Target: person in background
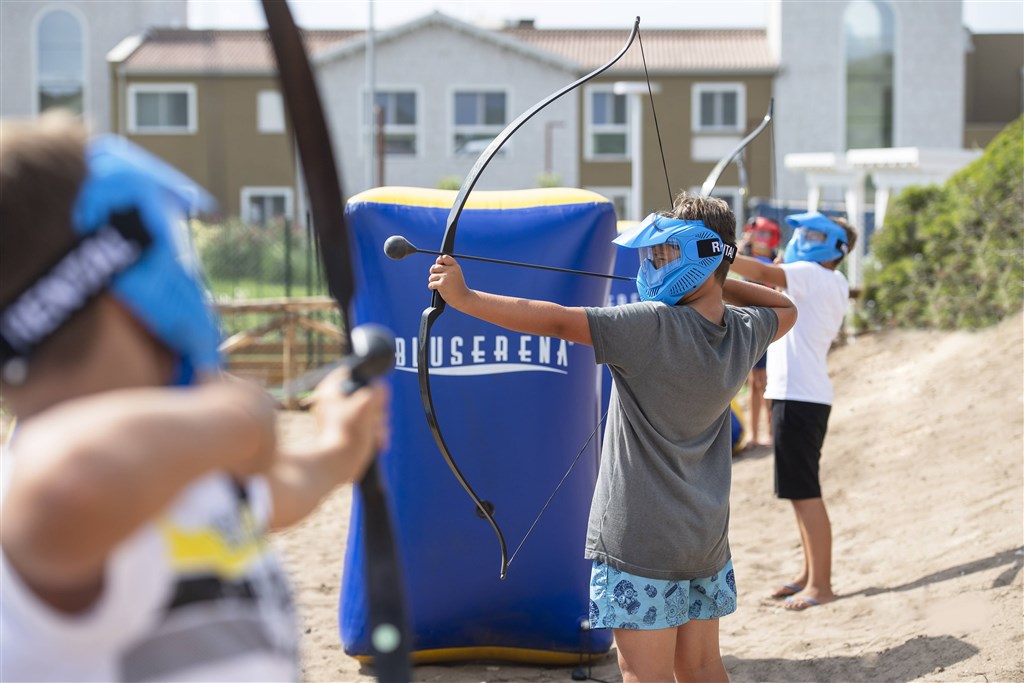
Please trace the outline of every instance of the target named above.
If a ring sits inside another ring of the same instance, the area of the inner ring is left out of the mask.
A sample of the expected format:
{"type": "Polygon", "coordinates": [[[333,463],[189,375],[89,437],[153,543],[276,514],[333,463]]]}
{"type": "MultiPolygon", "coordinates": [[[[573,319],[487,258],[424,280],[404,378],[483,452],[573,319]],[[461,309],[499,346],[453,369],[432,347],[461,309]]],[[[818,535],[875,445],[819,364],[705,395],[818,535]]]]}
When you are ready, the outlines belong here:
{"type": "Polygon", "coordinates": [[[93,138],[68,114],[48,114],[33,122],[0,121],[0,248],[5,257],[0,289],[0,382],[6,407],[19,419],[11,443],[4,449],[0,498],[0,633],[0,667],[6,680],[91,681],[198,680],[299,680],[297,635],[290,588],[264,534],[300,521],[337,485],[358,480],[387,436],[387,394],[382,386],[369,386],[345,397],[340,388],[345,372],[334,372],[317,388],[312,409],[319,427],[316,442],[301,450],[286,450],[277,442],[274,405],[259,387],[220,375],[219,327],[199,282],[182,228],[191,200],[204,197],[186,177],[127,141],[111,136],[93,138]]]}
{"type": "Polygon", "coordinates": [[[785,220],[795,231],[785,250],[782,264],[769,264],[752,257],[738,256],[733,268],[740,276],[778,288],[796,304],[801,316],[790,332],[768,348],[766,397],[772,401],[772,426],[774,442],[776,496],[792,502],[803,550],[802,570],[773,593],[773,597],[785,600],[785,608],[798,611],[835,600],[831,581],[832,563],[832,532],[820,485],[820,460],[834,394],[827,370],[827,353],[839,332],[848,305],[849,291],[847,280],[837,268],[858,239],[855,229],[842,218],[831,219],[818,212],[790,215],[785,220]]]}
{"type": "MultiPolygon", "coordinates": [[[[764,396],[767,380],[767,353],[755,362],[747,381],[749,396],[750,438],[741,451],[771,445],[771,430],[770,407],[764,396]],[[762,409],[767,418],[768,440],[761,441],[760,434],[762,409]]],[[[739,246],[740,254],[754,258],[763,263],[771,263],[775,261],[780,240],[780,230],[777,222],[765,217],[756,217],[749,220],[745,227],[743,240],[739,246]]]]}

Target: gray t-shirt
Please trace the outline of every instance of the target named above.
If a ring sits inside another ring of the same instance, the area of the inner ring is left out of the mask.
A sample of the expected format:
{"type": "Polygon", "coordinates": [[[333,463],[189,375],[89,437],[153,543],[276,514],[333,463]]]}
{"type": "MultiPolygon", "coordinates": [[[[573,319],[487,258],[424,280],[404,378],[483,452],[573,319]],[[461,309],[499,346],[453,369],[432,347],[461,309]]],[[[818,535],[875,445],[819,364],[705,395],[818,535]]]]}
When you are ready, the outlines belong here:
{"type": "Polygon", "coordinates": [[[776,333],[779,319],[771,309],[726,307],[723,325],[713,323],[688,306],[670,306],[652,301],[611,307],[586,309],[597,362],[607,364],[614,379],[599,475],[591,507],[585,556],[643,577],[672,580],[706,578],[723,568],[729,559],[728,530],[732,456],[730,402],[776,333]]]}

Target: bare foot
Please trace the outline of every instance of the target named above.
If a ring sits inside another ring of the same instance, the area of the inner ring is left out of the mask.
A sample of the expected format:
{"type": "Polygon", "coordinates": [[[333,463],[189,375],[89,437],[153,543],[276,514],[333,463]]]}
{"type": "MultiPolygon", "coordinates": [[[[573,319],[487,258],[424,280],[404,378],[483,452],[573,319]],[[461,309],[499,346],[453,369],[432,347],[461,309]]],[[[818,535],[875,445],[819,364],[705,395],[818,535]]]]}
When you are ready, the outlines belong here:
{"type": "Polygon", "coordinates": [[[802,611],[811,607],[822,605],[834,601],[837,597],[830,591],[822,591],[815,589],[806,588],[805,590],[785,598],[783,608],[790,611],[802,611]]]}
{"type": "Polygon", "coordinates": [[[797,594],[803,589],[802,582],[793,582],[785,583],[773,592],[770,597],[777,600],[790,597],[797,594]]]}
{"type": "Polygon", "coordinates": [[[756,440],[752,440],[748,441],[739,449],[738,453],[745,453],[753,451],[762,448],[768,447],[772,444],[756,440]]]}

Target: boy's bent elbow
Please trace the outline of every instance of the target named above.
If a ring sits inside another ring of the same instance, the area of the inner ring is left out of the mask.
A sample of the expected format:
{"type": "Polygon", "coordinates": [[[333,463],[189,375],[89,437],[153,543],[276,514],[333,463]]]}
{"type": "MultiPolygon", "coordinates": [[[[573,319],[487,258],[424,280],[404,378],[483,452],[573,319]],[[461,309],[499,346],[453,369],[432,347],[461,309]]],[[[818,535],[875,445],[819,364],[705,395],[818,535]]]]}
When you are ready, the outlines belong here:
{"type": "Polygon", "coordinates": [[[776,341],[784,336],[792,329],[798,317],[798,311],[795,305],[791,303],[789,306],[777,308],[774,309],[778,319],[778,325],[777,332],[773,340],[776,341]]]}

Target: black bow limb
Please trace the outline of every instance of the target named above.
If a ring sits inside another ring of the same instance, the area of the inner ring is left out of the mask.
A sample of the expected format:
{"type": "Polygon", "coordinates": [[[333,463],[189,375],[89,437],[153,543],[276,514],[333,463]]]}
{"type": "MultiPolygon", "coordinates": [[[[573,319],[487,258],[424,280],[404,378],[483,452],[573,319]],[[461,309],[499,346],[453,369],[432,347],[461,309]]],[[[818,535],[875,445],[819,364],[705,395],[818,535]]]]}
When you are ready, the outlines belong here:
{"type": "MultiPolygon", "coordinates": [[[[262,0],[285,102],[297,144],[321,257],[329,291],[345,315],[350,354],[345,360],[350,369],[350,379],[342,389],[349,394],[392,368],[394,361],[394,342],[390,332],[378,326],[362,326],[349,332],[350,306],[355,293],[352,260],[344,214],[344,202],[330,138],[317,89],[301,37],[285,0],[262,0]]],[[[379,681],[403,683],[411,679],[409,638],[406,619],[403,583],[400,571],[392,519],[378,464],[373,461],[359,484],[363,508],[363,531],[366,577],[374,664],[379,681]]]]}

